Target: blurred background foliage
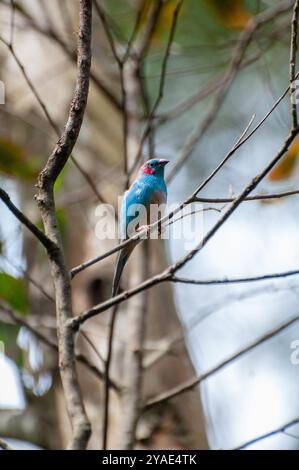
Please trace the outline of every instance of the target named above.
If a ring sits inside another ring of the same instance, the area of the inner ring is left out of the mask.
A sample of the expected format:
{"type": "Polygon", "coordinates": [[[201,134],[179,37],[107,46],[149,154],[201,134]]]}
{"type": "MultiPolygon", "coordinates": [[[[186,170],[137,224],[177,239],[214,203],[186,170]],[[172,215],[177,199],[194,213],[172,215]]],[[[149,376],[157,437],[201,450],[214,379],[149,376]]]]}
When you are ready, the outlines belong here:
{"type": "MultiPolygon", "coordinates": [[[[163,121],[163,116],[225,73],[242,30],[250,19],[279,1],[253,0],[186,0],[183,5],[169,59],[163,100],[158,112],[161,122],[155,126],[156,152],[174,162],[189,134],[205,116],[213,102],[213,93],[189,107],[188,112],[182,112],[174,119],[163,121]]],[[[289,341],[299,336],[296,328],[269,348],[246,359],[246,367],[239,365],[211,380],[202,390],[209,439],[212,448],[233,446],[288,419],[298,408],[298,374],[289,361],[289,341]],[[271,395],[274,387],[280,389],[280,396],[271,395]],[[253,409],[257,410],[251,423],[248,418],[253,409]],[[267,402],[275,409],[272,417],[267,402]]],[[[241,69],[213,123],[193,151],[191,157],[170,186],[170,202],[179,202],[214,168],[242,131],[254,113],[259,120],[288,85],[290,18],[289,14],[280,16],[257,32],[245,55],[252,61],[241,69]]],[[[204,370],[263,331],[296,310],[298,290],[297,284],[285,282],[284,290],[276,284],[252,294],[240,286],[230,287],[225,290],[200,287],[175,287],[175,296],[182,323],[185,327],[193,363],[198,371],[204,370]]],[[[290,269],[298,265],[298,201],[293,199],[266,204],[258,202],[244,208],[200,258],[191,263],[186,272],[195,277],[246,275],[290,269]]],[[[33,199],[35,180],[55,142],[54,134],[5,46],[0,44],[1,78],[6,86],[6,105],[0,105],[0,183],[9,190],[13,199],[40,225],[39,218],[33,199]]],[[[68,23],[59,18],[60,2],[55,0],[55,7],[39,0],[16,1],[15,48],[33,82],[60,129],[64,123],[74,79],[74,65],[50,34],[39,34],[31,25],[31,15],[45,32],[54,30],[70,51],[74,50],[77,8],[74,0],[66,1],[68,23]]],[[[40,286],[52,295],[44,254],[1,206],[0,214],[0,299],[23,316],[41,311],[49,318],[49,306],[44,307],[40,299],[33,301],[40,289],[31,285],[27,277],[37,276],[40,286]]],[[[122,168],[121,116],[92,84],[86,118],[76,150],[78,158],[100,188],[104,199],[115,204],[123,181],[122,168]]],[[[285,135],[289,120],[288,102],[284,102],[253,140],[246,145],[207,190],[206,195],[218,197],[237,192],[269,159],[285,135]]],[[[67,255],[73,264],[82,260],[84,249],[77,250],[71,241],[74,231],[77,235],[77,244],[88,233],[93,235],[95,225],[94,208],[98,202],[73,164],[69,162],[56,183],[57,213],[64,240],[69,248],[67,255]]],[[[48,364],[41,347],[30,360],[26,341],[19,342],[21,327],[0,322],[0,339],[6,344],[6,353],[22,370],[24,387],[37,395],[47,394],[56,380],[52,362],[48,364]],[[35,387],[42,376],[40,388],[35,387]]],[[[150,103],[154,103],[158,92],[161,68],[176,1],[168,0],[165,4],[152,38],[148,55],[141,72],[150,103]]],[[[116,99],[121,99],[118,72],[99,22],[95,15],[93,72],[99,75],[116,99]]],[[[136,0],[109,0],[104,3],[119,51],[123,51],[132,32],[139,4],[136,0]]],[[[298,138],[281,162],[261,186],[259,193],[298,188],[298,138]]],[[[1,36],[10,37],[10,2],[3,0],[1,4],[1,36]]],[[[298,441],[284,437],[269,442],[269,447],[298,448],[298,441]]],[[[171,241],[168,247],[169,258],[176,258],[184,251],[181,245],[171,241]]],[[[143,28],[153,0],[148,0],[138,28],[143,28]]],[[[215,221],[216,214],[208,214],[204,221],[206,229],[215,221]]]]}

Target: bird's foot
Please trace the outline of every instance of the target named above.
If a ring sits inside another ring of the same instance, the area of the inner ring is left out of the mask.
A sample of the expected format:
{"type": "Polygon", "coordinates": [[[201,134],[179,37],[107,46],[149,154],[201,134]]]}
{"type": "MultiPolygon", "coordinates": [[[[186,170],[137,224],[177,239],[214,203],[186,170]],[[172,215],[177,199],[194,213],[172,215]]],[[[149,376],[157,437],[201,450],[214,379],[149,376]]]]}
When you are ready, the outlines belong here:
{"type": "Polygon", "coordinates": [[[145,231],[144,235],[142,236],[145,238],[147,238],[150,232],[150,227],[151,229],[150,225],[142,225],[144,226],[140,226],[137,230],[137,232],[141,232],[145,231]]]}
{"type": "Polygon", "coordinates": [[[161,237],[165,232],[166,234],[166,227],[160,223],[158,225],[158,236],[161,237]]]}

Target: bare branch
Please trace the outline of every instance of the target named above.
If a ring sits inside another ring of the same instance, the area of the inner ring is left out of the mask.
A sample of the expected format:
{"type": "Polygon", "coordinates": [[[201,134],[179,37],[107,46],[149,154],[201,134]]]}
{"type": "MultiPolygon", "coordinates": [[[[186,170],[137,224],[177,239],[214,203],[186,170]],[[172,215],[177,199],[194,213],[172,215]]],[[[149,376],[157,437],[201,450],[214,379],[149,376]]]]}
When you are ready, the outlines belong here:
{"type": "Polygon", "coordinates": [[[243,201],[258,185],[269,173],[285,154],[288,150],[290,146],[298,135],[299,129],[297,128],[291,131],[276,156],[272,160],[244,189],[225,212],[215,225],[210,229],[198,245],[186,255],[169,268],[168,272],[173,273],[180,269],[198,253],[201,251],[208,242],[225,222],[230,217],[243,201]]]}
{"type": "MultiPolygon", "coordinates": [[[[207,177],[187,199],[178,206],[178,208],[155,223],[150,226],[150,231],[165,223],[169,220],[173,218],[174,215],[181,211],[184,206],[193,202],[232,202],[236,199],[213,199],[201,198],[196,195],[202,190],[234,153],[251,138],[264,123],[285,97],[289,90],[289,86],[273,105],[267,113],[249,134],[245,138],[243,133],[249,129],[247,126],[245,130],[242,134],[242,140],[238,139],[236,143],[213,172],[207,177]]],[[[71,270],[71,274],[72,278],[82,271],[110,256],[132,242],[132,240],[142,239],[145,235],[147,231],[140,231],[137,235],[117,245],[117,246],[103,254],[79,265],[71,270]]],[[[297,192],[291,192],[283,193],[279,196],[275,195],[269,196],[269,199],[280,197],[289,196],[298,193],[297,192]]],[[[249,200],[266,199],[268,196],[253,196],[252,199],[248,198],[248,197],[243,200],[249,200]]]]}
{"type": "MultiPolygon", "coordinates": [[[[126,178],[126,185],[129,185],[129,180],[128,167],[134,157],[133,151],[135,147],[136,138],[138,134],[139,122],[137,118],[139,111],[139,104],[143,89],[140,78],[140,67],[146,55],[154,29],[158,20],[161,9],[164,2],[159,0],[152,5],[147,22],[138,39],[135,46],[134,53],[131,50],[131,44],[129,44],[124,59],[118,61],[122,93],[123,123],[124,150],[124,171],[126,178]]],[[[108,432],[109,422],[109,404],[110,400],[109,383],[109,376],[112,359],[113,349],[113,341],[115,326],[117,315],[117,303],[113,309],[109,327],[107,356],[105,366],[105,375],[104,398],[103,438],[102,449],[107,449],[108,432]]],[[[127,421],[133,424],[133,441],[135,434],[135,427],[131,418],[127,421]]],[[[139,14],[136,21],[140,20],[139,14]]],[[[132,33],[135,34],[135,28],[132,33]]]]}
{"type": "MultiPolygon", "coordinates": [[[[16,324],[20,325],[24,327],[29,331],[40,341],[49,347],[56,352],[58,352],[58,347],[56,343],[50,339],[48,335],[42,333],[39,328],[33,325],[23,316],[18,314],[2,302],[0,302],[0,310],[12,320],[16,324]]],[[[88,358],[84,355],[80,353],[76,354],[76,359],[88,369],[94,376],[102,381],[103,379],[103,373],[100,369],[90,362],[88,358]]],[[[120,386],[116,384],[113,380],[110,380],[110,385],[115,391],[120,392],[120,386]]],[[[85,332],[82,331],[81,334],[85,332]]]]}
{"type": "Polygon", "coordinates": [[[249,441],[234,449],[232,450],[240,450],[248,447],[267,438],[274,436],[278,434],[283,433],[289,428],[299,423],[299,418],[297,418],[293,420],[288,422],[281,426],[267,433],[261,435],[249,441]]]}
{"type": "Polygon", "coordinates": [[[230,65],[223,79],[223,82],[214,99],[211,108],[208,112],[200,125],[192,131],[192,132],[188,137],[179,156],[168,177],[170,181],[174,176],[182,167],[193,151],[200,138],[205,134],[207,130],[214,121],[234,80],[241,65],[246,51],[253,38],[254,34],[259,27],[273,20],[280,15],[288,11],[291,8],[293,1],[285,1],[270,9],[268,9],[255,17],[249,20],[243,32],[237,45],[230,65]]]}
{"type": "Polygon", "coordinates": [[[15,19],[15,4],[14,0],[10,0],[11,8],[11,16],[10,33],[10,45],[12,46],[14,41],[14,37],[15,19]]]}
{"type": "Polygon", "coordinates": [[[294,292],[297,296],[297,289],[296,285],[292,286],[277,286],[275,283],[264,286],[260,286],[252,289],[247,289],[240,293],[226,295],[221,297],[221,300],[207,304],[200,309],[200,315],[192,317],[184,326],[184,332],[179,331],[170,337],[166,337],[160,348],[150,355],[144,362],[144,367],[150,367],[164,357],[175,353],[174,346],[178,343],[184,340],[187,335],[196,327],[197,327],[208,318],[216,314],[225,305],[226,307],[237,302],[241,302],[256,296],[272,293],[277,293],[285,290],[286,291],[294,292]]]}
{"type": "Polygon", "coordinates": [[[299,321],[299,315],[273,329],[249,345],[243,348],[233,355],[224,361],[209,370],[198,377],[194,377],[175,387],[152,398],[147,401],[144,408],[145,410],[157,405],[165,402],[175,397],[192,389],[203,381],[209,378],[213,375],[254,349],[258,346],[266,342],[281,332],[285,330],[299,321]]]}
{"type": "MultiPolygon", "coordinates": [[[[55,42],[63,51],[69,58],[72,62],[76,62],[77,59],[75,51],[69,48],[69,47],[51,26],[48,26],[46,30],[38,24],[26,9],[23,3],[21,4],[15,1],[15,5],[17,12],[23,16],[29,23],[29,27],[30,26],[40,34],[55,41],[55,42]]],[[[96,87],[107,99],[117,111],[121,111],[121,105],[117,99],[102,80],[92,71],[90,73],[90,78],[96,87]]]]}
{"type": "Polygon", "coordinates": [[[114,297],[100,304],[95,306],[91,309],[72,319],[69,322],[72,327],[76,332],[82,323],[98,314],[103,312],[115,305],[119,304],[127,300],[133,296],[160,283],[171,279],[171,274],[165,272],[149,279],[145,281],[137,286],[114,297]]]}
{"type": "Polygon", "coordinates": [[[50,260],[51,269],[55,290],[58,331],[59,365],[68,413],[71,421],[73,433],[69,449],[85,449],[91,433],[91,428],[85,411],[77,377],[74,346],[74,335],[67,321],[73,317],[70,280],[64,257],[63,249],[55,211],[55,204],[53,188],[56,180],[70,156],[79,134],[83,119],[88,95],[91,58],[92,0],[80,0],[80,20],[78,38],[78,69],[76,86],[67,121],[63,134],[57,143],[38,179],[38,193],[36,197],[47,235],[58,247],[57,253],[50,260]]]}
{"type": "Polygon", "coordinates": [[[148,16],[146,24],[142,32],[141,37],[137,39],[135,44],[133,44],[133,52],[130,53],[134,55],[135,60],[140,63],[145,57],[149,48],[151,39],[153,34],[163,6],[163,0],[156,0],[152,5],[148,16]]]}
{"type": "Polygon", "coordinates": [[[257,276],[238,278],[210,279],[212,280],[200,280],[174,276],[170,279],[172,282],[179,283],[198,285],[217,285],[238,284],[254,282],[263,281],[274,279],[279,279],[294,276],[299,274],[299,270],[293,270],[277,273],[273,273],[257,276]]]}
{"type": "Polygon", "coordinates": [[[298,24],[299,10],[299,1],[296,0],[294,4],[292,21],[291,26],[291,36],[290,59],[290,93],[291,109],[291,113],[292,127],[295,128],[298,126],[297,108],[296,97],[296,65],[297,43],[298,24]]]}
{"type": "MultiPolygon", "coordinates": [[[[224,83],[229,77],[223,76],[223,72],[221,74],[212,80],[209,80],[207,84],[202,88],[198,91],[181,102],[168,111],[163,112],[156,116],[155,123],[161,125],[167,123],[171,120],[181,116],[183,114],[191,109],[197,104],[202,101],[206,98],[211,95],[224,85],[224,83]]],[[[265,52],[265,50],[253,54],[246,59],[244,59],[240,65],[239,70],[243,70],[251,65],[260,59],[265,52]]],[[[270,35],[269,40],[269,44],[268,48],[274,44],[274,40],[280,40],[280,27],[278,32],[276,30],[270,35]]],[[[289,21],[286,24],[287,29],[289,29],[289,21]]]]}
{"type": "Polygon", "coordinates": [[[133,165],[130,170],[131,175],[139,161],[141,156],[144,143],[146,139],[150,134],[152,130],[153,122],[157,110],[163,98],[167,67],[169,57],[175,34],[179,13],[183,4],[183,0],[179,0],[175,9],[173,15],[170,31],[167,44],[162,63],[158,93],[156,99],[148,117],[146,124],[146,126],[144,130],[139,144],[139,148],[133,165]]]}
{"type": "MultiPolygon", "coordinates": [[[[281,193],[265,194],[260,194],[252,196],[249,196],[244,199],[244,201],[261,201],[275,199],[279,199],[299,194],[299,190],[289,190],[291,191],[279,192],[281,193]]],[[[197,196],[194,200],[194,202],[208,203],[219,204],[227,203],[235,201],[236,198],[213,198],[203,197],[197,196]]]]}
{"type": "MultiPolygon", "coordinates": [[[[14,50],[12,43],[7,43],[0,35],[0,41],[6,45],[10,51],[25,80],[28,86],[32,92],[44,114],[47,120],[54,132],[59,139],[60,133],[58,125],[54,121],[49,113],[48,109],[29,76],[24,66],[14,50]]],[[[86,172],[82,166],[72,154],[70,157],[73,163],[78,170],[89,185],[99,200],[99,201],[103,202],[103,198],[92,179],[90,175],[86,172]]]]}
{"type": "Polygon", "coordinates": [[[58,137],[59,135],[59,129],[53,120],[49,113],[47,108],[36,89],[26,70],[24,66],[17,55],[15,51],[12,43],[8,43],[1,35],[0,37],[0,41],[6,45],[20,70],[28,86],[32,92],[36,99],[50,125],[58,137]]]}
{"type": "Polygon", "coordinates": [[[123,57],[122,62],[125,63],[131,55],[132,47],[135,41],[140,25],[141,20],[144,13],[144,9],[146,5],[147,1],[148,0],[142,0],[142,1],[138,9],[135,21],[132,32],[128,41],[126,50],[123,57]]]}
{"type": "MultiPolygon", "coordinates": [[[[162,273],[146,281],[135,288],[121,294],[93,308],[72,320],[73,327],[76,329],[82,323],[88,319],[104,311],[108,308],[123,301],[132,296],[161,282],[170,280],[174,273],[181,269],[187,263],[192,260],[194,256],[200,252],[214,235],[217,233],[221,226],[225,223],[244,200],[258,185],[269,173],[285,154],[288,150],[290,146],[298,135],[299,129],[292,130],[276,155],[268,165],[248,184],[234,201],[228,208],[223,215],[207,233],[195,248],[191,250],[184,256],[175,263],[170,266],[162,273]]],[[[187,201],[188,204],[198,192],[205,185],[205,181],[200,186],[187,201]]]]}
{"type": "Polygon", "coordinates": [[[28,219],[26,215],[21,212],[12,202],[9,195],[0,187],[0,198],[7,207],[12,213],[23,225],[27,227],[30,232],[37,238],[46,249],[49,254],[56,250],[56,246],[51,239],[46,236],[39,228],[28,219]]]}
{"type": "Polygon", "coordinates": [[[100,5],[97,0],[93,0],[94,8],[101,20],[109,43],[111,48],[112,54],[117,64],[120,66],[122,65],[122,62],[116,50],[115,42],[113,37],[109,23],[107,19],[107,16],[103,9],[100,5]]]}

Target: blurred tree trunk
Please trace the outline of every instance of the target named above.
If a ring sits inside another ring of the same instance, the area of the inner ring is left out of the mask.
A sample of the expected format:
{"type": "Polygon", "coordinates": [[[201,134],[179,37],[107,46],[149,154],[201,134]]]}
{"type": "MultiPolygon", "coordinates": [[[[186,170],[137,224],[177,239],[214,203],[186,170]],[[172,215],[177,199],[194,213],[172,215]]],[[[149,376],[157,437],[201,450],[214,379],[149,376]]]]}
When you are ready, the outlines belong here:
{"type": "MultiPolygon", "coordinates": [[[[131,343],[131,338],[135,336],[134,324],[142,315],[145,326],[143,364],[165,344],[165,340],[177,334],[184,334],[176,313],[171,284],[164,283],[120,306],[117,321],[113,353],[112,377],[119,384],[130,385],[128,372],[137,349],[143,345],[131,343]]],[[[92,86],[89,99],[88,110],[78,145],[75,150],[79,161],[98,184],[98,188],[108,201],[116,205],[116,198],[123,193],[125,176],[119,178],[120,170],[123,166],[123,126],[121,114],[92,86]]],[[[137,447],[153,448],[185,449],[192,448],[204,449],[208,448],[203,410],[199,390],[195,389],[158,408],[154,408],[139,419],[137,429],[137,447]]],[[[94,210],[98,202],[77,171],[69,163],[64,183],[64,196],[58,196],[59,207],[65,210],[64,245],[69,266],[73,266],[108,250],[115,242],[109,240],[101,241],[96,239],[94,210]]],[[[184,340],[177,343],[168,354],[143,369],[142,386],[142,398],[149,397],[180,383],[195,374],[184,340]]],[[[73,294],[74,310],[78,313],[110,297],[115,258],[111,257],[78,275],[73,282],[73,294]]],[[[125,288],[140,282],[147,271],[149,275],[163,270],[167,265],[164,242],[157,240],[138,246],[127,267],[123,283],[125,288]],[[149,255],[145,261],[146,248],[149,255]],[[147,269],[142,268],[147,260],[147,269]]],[[[90,449],[99,449],[103,412],[102,407],[103,386],[84,366],[78,365],[82,389],[88,414],[92,422],[93,432],[89,445],[90,449]]],[[[52,448],[58,446],[58,440],[62,440],[60,447],[64,448],[68,440],[69,427],[59,380],[54,372],[55,393],[51,393],[51,405],[36,407],[36,421],[40,423],[50,409],[54,417],[52,422],[59,423],[59,439],[48,441],[32,436],[32,441],[52,448]]],[[[115,64],[109,61],[109,46],[97,22],[94,32],[94,59],[93,70],[101,76],[119,98],[120,86],[115,64]],[[101,65],[97,64],[98,57],[101,65]]],[[[124,423],[128,416],[127,401],[133,398],[112,391],[110,410],[109,448],[123,448],[126,431],[124,423]]],[[[52,91],[58,87],[55,83],[43,90],[44,101],[50,104],[50,110],[55,120],[61,121],[61,108],[66,111],[74,77],[70,66],[70,72],[58,78],[60,91],[65,89],[64,103],[52,91]]],[[[54,46],[44,39],[38,55],[35,47],[30,60],[30,44],[37,39],[35,30],[24,30],[21,39],[27,39],[26,59],[30,65],[37,64],[39,77],[49,69],[49,62],[54,46]]],[[[92,341],[103,358],[106,353],[107,331],[108,318],[111,312],[106,312],[87,322],[82,328],[92,341]]],[[[32,274],[51,292],[52,286],[48,284],[49,272],[41,257],[32,274]]],[[[103,371],[103,363],[79,333],[76,345],[103,371]]],[[[31,95],[19,113],[25,119],[41,110],[31,95]]],[[[34,144],[39,154],[46,158],[48,151],[44,144],[44,134],[34,134],[34,144]]],[[[42,304],[39,293],[35,293],[37,307],[32,308],[37,313],[40,309],[47,315],[54,315],[54,307],[47,302],[46,306],[42,304]]],[[[28,242],[23,248],[30,268],[32,260],[40,255],[38,249],[28,242]]],[[[37,214],[32,208],[32,191],[23,198],[23,205],[29,214],[37,214]]],[[[55,2],[51,8],[51,19],[60,18],[60,10],[55,2]]],[[[27,83],[17,84],[27,96],[28,92],[27,83]]],[[[57,433],[57,429],[42,431],[43,435],[57,433]]],[[[28,143],[27,131],[19,138],[28,143]]],[[[61,52],[54,48],[57,53],[55,60],[60,57],[61,52]]],[[[53,20],[59,34],[63,34],[56,24],[53,20]]],[[[74,22],[77,14],[73,8],[74,22]]]]}
{"type": "MultiPolygon", "coordinates": [[[[133,383],[142,385],[142,395],[143,399],[175,385],[195,374],[184,341],[180,341],[171,351],[151,366],[141,371],[143,377],[138,377],[138,361],[142,355],[140,349],[144,348],[144,362],[149,354],[164,346],[166,340],[183,333],[174,304],[171,285],[163,284],[148,292],[142,293],[119,307],[113,351],[112,377],[124,385],[124,393],[119,397],[114,394],[110,409],[109,448],[130,448],[132,444],[132,420],[136,419],[134,405],[136,388],[133,383]]],[[[180,396],[161,408],[150,411],[138,421],[137,432],[138,446],[152,448],[194,448],[206,449],[208,445],[205,430],[205,425],[199,389],[180,396]]],[[[112,278],[115,260],[108,259],[80,275],[76,281],[74,304],[79,304],[81,309],[90,307],[95,301],[100,302],[110,295],[112,278]],[[93,292],[92,296],[88,299],[88,292],[93,292]]],[[[151,240],[146,250],[146,243],[137,247],[124,273],[122,283],[124,289],[142,282],[145,275],[150,276],[165,269],[167,265],[164,243],[160,240],[151,240]]],[[[85,237],[80,229],[71,233],[74,239],[69,245],[69,257],[74,260],[71,264],[78,264],[78,247],[80,247],[82,259],[89,259],[109,249],[112,242],[106,241],[95,242],[93,234],[87,232],[85,237]]],[[[103,355],[107,354],[101,344],[107,336],[107,318],[111,313],[106,312],[103,316],[93,319],[86,324],[86,331],[95,333],[90,336],[94,338],[103,355]]],[[[131,167],[137,152],[141,129],[132,118],[128,127],[128,166],[131,167]]],[[[98,385],[94,384],[84,391],[89,394],[96,420],[95,430],[100,429],[102,416],[100,391],[98,385]]],[[[139,107],[130,101],[133,94],[139,95],[134,77],[134,66],[127,75],[127,88],[128,112],[133,116],[138,115],[139,107]]],[[[92,448],[99,448],[99,433],[95,432],[90,443],[92,448]]],[[[121,136],[121,129],[117,131],[113,122],[110,132],[121,136]]],[[[123,153],[122,143],[120,138],[118,155],[120,160],[123,153]]],[[[113,192],[122,193],[122,187],[120,183],[118,188],[114,188],[113,192]]],[[[113,121],[107,117],[107,126],[113,121]]],[[[99,127],[98,134],[102,133],[99,127]]],[[[96,166],[92,172],[96,172],[96,166]]]]}

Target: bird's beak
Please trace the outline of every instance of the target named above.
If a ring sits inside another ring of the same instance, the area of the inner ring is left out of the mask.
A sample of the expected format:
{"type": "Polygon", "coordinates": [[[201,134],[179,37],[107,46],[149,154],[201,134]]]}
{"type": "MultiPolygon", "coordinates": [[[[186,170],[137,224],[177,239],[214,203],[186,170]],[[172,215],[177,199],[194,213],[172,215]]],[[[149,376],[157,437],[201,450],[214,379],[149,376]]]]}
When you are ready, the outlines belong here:
{"type": "Polygon", "coordinates": [[[165,159],[160,159],[159,162],[160,165],[165,166],[169,163],[169,161],[165,159]]]}

